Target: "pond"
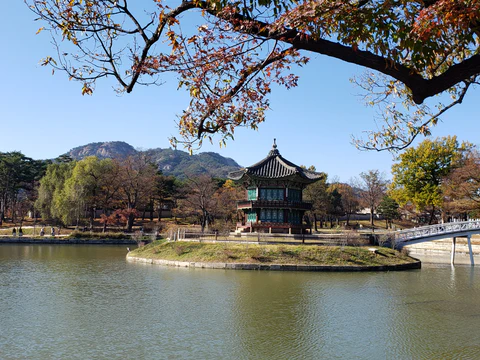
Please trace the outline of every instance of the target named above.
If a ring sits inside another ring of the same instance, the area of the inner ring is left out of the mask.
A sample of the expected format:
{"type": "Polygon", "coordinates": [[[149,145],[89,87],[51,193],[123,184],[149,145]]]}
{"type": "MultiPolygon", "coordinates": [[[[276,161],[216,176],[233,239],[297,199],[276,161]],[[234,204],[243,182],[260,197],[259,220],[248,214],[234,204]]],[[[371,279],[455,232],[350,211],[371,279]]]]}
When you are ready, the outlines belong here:
{"type": "Polygon", "coordinates": [[[125,262],[126,246],[76,245],[0,245],[0,359],[299,359],[379,359],[383,358],[418,359],[480,358],[480,343],[477,336],[480,317],[480,268],[467,266],[425,265],[422,269],[402,272],[342,273],[268,272],[173,268],[125,262]]]}

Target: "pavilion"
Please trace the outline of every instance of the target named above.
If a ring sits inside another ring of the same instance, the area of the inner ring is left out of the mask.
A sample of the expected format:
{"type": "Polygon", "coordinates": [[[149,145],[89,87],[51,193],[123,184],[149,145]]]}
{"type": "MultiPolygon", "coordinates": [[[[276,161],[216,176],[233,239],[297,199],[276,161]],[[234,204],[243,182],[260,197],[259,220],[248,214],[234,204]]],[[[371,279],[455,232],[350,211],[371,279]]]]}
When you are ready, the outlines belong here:
{"type": "Polygon", "coordinates": [[[324,174],[303,169],[282,157],[277,148],[275,138],[273,146],[267,157],[253,165],[227,174],[230,179],[242,183],[246,190],[247,200],[237,202],[237,209],[243,211],[244,215],[243,221],[237,224],[237,231],[291,233],[305,233],[308,226],[303,223],[304,212],[312,208],[312,202],[303,201],[303,189],[308,185],[323,178],[324,174]]]}

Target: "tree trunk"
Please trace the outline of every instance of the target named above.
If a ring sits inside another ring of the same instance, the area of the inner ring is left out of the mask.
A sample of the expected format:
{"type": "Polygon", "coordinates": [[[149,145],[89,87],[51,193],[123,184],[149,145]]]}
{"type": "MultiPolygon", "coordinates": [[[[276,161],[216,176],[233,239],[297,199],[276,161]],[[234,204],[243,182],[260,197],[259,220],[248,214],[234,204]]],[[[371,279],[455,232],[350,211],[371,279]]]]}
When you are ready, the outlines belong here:
{"type": "Polygon", "coordinates": [[[93,230],[94,226],[94,223],[95,211],[96,213],[95,208],[91,208],[90,213],[89,221],[90,225],[90,230],[93,230]]]}
{"type": "Polygon", "coordinates": [[[152,198],[150,201],[150,214],[149,219],[150,217],[150,222],[153,222],[154,214],[154,202],[152,198]]]}
{"type": "Polygon", "coordinates": [[[15,201],[12,201],[11,204],[11,216],[12,222],[16,223],[17,221],[17,213],[15,209],[16,209],[16,205],[15,201]]]}
{"type": "Polygon", "coordinates": [[[430,215],[429,224],[430,226],[433,222],[435,211],[435,207],[432,207],[432,208],[430,215]]]}
{"type": "Polygon", "coordinates": [[[162,206],[160,203],[158,210],[158,222],[160,222],[162,218],[162,206]]]}
{"type": "Polygon", "coordinates": [[[132,232],[133,225],[134,223],[135,217],[133,213],[130,213],[128,217],[127,224],[127,232],[132,232]]]}
{"type": "Polygon", "coordinates": [[[370,210],[370,223],[373,228],[374,225],[374,210],[373,206],[370,210]]]}
{"type": "Polygon", "coordinates": [[[316,232],[318,232],[317,221],[317,216],[314,212],[313,216],[314,214],[314,228],[316,232]]]}
{"type": "Polygon", "coordinates": [[[2,225],[4,220],[5,208],[5,198],[3,198],[0,203],[0,225],[2,225]]]}

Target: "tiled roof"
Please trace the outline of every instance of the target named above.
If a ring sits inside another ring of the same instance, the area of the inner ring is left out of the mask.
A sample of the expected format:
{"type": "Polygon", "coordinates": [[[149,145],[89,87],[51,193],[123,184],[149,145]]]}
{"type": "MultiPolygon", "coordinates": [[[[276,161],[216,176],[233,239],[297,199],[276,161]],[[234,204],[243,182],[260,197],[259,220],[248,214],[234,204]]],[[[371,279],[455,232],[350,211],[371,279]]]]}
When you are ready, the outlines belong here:
{"type": "Polygon", "coordinates": [[[277,179],[285,178],[293,175],[297,175],[311,182],[321,179],[324,175],[322,173],[318,173],[304,169],[283,158],[280,154],[275,141],[272,149],[269,153],[267,157],[253,165],[228,174],[229,179],[240,180],[245,174],[256,178],[277,179]]]}

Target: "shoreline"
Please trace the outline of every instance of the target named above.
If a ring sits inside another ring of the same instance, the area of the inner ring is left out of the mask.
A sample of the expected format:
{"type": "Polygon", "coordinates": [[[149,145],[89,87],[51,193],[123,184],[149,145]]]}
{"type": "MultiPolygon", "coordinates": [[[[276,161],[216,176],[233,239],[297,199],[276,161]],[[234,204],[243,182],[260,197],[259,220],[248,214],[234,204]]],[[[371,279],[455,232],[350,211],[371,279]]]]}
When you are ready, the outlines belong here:
{"type": "Polygon", "coordinates": [[[127,253],[126,260],[132,262],[136,262],[155,265],[160,265],[174,267],[212,269],[235,270],[259,270],[282,271],[300,271],[323,272],[361,272],[384,271],[401,271],[406,270],[421,269],[421,261],[418,260],[414,262],[405,264],[369,266],[339,265],[312,265],[290,264],[272,264],[250,263],[236,263],[214,262],[195,262],[181,261],[158,259],[146,258],[135,256],[131,256],[127,253]]]}
{"type": "Polygon", "coordinates": [[[301,271],[346,272],[371,271],[392,271],[416,269],[421,269],[421,261],[389,248],[369,247],[298,245],[282,245],[228,244],[160,241],[136,249],[126,255],[126,260],[131,262],[187,268],[248,270],[301,271]]]}
{"type": "Polygon", "coordinates": [[[73,238],[51,237],[40,238],[24,237],[21,238],[17,237],[16,238],[10,237],[8,238],[4,237],[0,237],[0,244],[75,244],[98,245],[137,245],[136,241],[132,239],[85,239],[73,238]]]}

